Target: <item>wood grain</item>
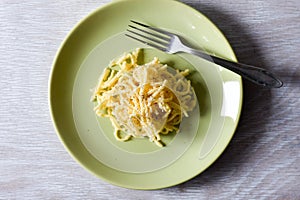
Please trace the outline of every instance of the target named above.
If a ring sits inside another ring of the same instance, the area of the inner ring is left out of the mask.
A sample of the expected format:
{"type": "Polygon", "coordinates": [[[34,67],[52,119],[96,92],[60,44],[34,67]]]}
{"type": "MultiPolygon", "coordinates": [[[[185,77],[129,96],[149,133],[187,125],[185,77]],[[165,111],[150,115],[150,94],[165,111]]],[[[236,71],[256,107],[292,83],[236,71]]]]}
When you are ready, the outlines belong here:
{"type": "Polygon", "coordinates": [[[274,199],[300,199],[300,120],[300,66],[299,62],[300,42],[300,2],[296,0],[256,0],[252,1],[240,0],[209,1],[199,0],[182,0],[209,17],[225,34],[241,62],[262,66],[273,71],[281,77],[285,84],[282,89],[263,89],[245,81],[244,88],[244,106],[239,126],[233,139],[221,157],[206,171],[188,182],[169,188],[153,191],[139,191],[125,189],[110,185],[86,172],[65,151],[54,131],[48,108],[48,79],[53,59],[60,44],[71,28],[82,18],[99,6],[106,4],[109,0],[70,1],[38,0],[17,1],[0,0],[0,141],[0,199],[166,199],[274,199]]]}

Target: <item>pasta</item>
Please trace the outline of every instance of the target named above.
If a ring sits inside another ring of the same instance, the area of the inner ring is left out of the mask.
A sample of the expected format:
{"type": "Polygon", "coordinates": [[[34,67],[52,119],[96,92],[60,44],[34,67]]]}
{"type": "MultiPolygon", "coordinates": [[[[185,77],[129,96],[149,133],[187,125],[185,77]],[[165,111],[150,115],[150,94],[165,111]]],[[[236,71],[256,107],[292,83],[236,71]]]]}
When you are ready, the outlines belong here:
{"type": "Polygon", "coordinates": [[[160,134],[167,134],[178,130],[183,117],[188,117],[188,112],[193,110],[196,105],[196,98],[195,93],[191,85],[190,81],[185,78],[189,73],[189,70],[180,71],[178,70],[170,71],[168,66],[161,64],[156,57],[150,62],[143,65],[138,65],[137,62],[140,52],[139,48],[133,52],[126,54],[120,58],[111,62],[109,66],[105,68],[93,93],[92,100],[96,102],[95,112],[98,116],[105,117],[109,117],[115,130],[114,133],[116,139],[120,141],[125,141],[133,137],[139,138],[148,137],[150,141],[161,147],[165,145],[161,140],[160,134]]]}

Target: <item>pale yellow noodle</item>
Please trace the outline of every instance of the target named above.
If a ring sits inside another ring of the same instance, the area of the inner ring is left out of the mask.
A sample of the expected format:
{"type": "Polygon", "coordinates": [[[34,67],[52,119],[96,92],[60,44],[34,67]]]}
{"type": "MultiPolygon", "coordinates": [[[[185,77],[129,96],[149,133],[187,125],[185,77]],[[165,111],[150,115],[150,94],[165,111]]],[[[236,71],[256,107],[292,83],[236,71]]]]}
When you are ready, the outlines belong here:
{"type": "Polygon", "coordinates": [[[160,134],[167,134],[171,132],[178,132],[183,115],[187,117],[189,111],[192,111],[196,104],[196,99],[194,91],[189,81],[183,78],[189,74],[189,70],[179,71],[178,69],[174,75],[168,71],[167,65],[160,64],[159,60],[155,58],[150,62],[140,67],[137,62],[140,51],[138,48],[136,51],[126,54],[120,58],[111,62],[109,66],[105,69],[99,80],[98,84],[94,91],[92,98],[96,103],[94,110],[97,115],[103,117],[109,117],[115,130],[114,133],[116,140],[125,141],[133,137],[148,137],[150,141],[161,147],[164,145],[161,141],[160,134]]]}

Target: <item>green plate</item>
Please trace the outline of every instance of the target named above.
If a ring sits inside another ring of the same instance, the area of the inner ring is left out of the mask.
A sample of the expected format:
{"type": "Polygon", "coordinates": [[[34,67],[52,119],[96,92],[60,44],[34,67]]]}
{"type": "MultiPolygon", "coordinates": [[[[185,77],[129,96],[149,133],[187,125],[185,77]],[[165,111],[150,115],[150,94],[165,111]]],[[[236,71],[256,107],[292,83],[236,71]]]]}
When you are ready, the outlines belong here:
{"type": "Polygon", "coordinates": [[[124,33],[131,19],[167,29],[182,35],[191,44],[231,60],[236,61],[235,55],[227,41],[220,31],[202,14],[190,7],[180,2],[169,0],[149,0],[145,1],[137,0],[118,0],[98,9],[81,21],[69,34],[59,50],[54,62],[49,84],[49,99],[52,118],[59,137],[70,154],[85,168],[97,176],[115,185],[128,188],[139,189],[155,189],[169,187],[184,182],[201,173],[215,161],[225,149],[232,137],[237,126],[241,110],[242,100],[242,82],[240,76],[209,62],[188,54],[168,55],[164,53],[147,47],[126,37],[124,33]],[[99,76],[110,61],[126,52],[132,51],[137,48],[143,48],[144,62],[151,60],[155,55],[163,62],[175,68],[190,68],[192,72],[190,78],[195,89],[199,105],[184,122],[179,134],[166,136],[162,139],[167,143],[166,147],[160,148],[144,139],[135,139],[125,142],[119,142],[114,139],[112,125],[108,119],[96,117],[93,110],[94,104],[90,102],[91,90],[97,83],[99,76]],[[179,17],[178,13],[185,13],[179,17]]]}

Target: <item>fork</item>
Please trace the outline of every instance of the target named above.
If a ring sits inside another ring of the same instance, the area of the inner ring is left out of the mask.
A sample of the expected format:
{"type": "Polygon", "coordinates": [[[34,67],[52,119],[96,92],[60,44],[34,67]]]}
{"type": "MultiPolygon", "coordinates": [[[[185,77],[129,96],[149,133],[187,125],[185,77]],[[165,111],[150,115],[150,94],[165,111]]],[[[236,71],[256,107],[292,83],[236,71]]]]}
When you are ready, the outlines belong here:
{"type": "Polygon", "coordinates": [[[152,47],[168,53],[173,54],[181,52],[189,53],[200,57],[204,59],[215,63],[234,72],[251,81],[256,84],[266,87],[271,88],[280,88],[284,83],[272,73],[262,68],[241,63],[231,61],[212,55],[200,50],[192,48],[182,42],[184,41],[182,37],[178,35],[159,28],[150,26],[133,20],[129,20],[133,25],[128,25],[127,33],[125,35],[133,39],[152,47]]]}

